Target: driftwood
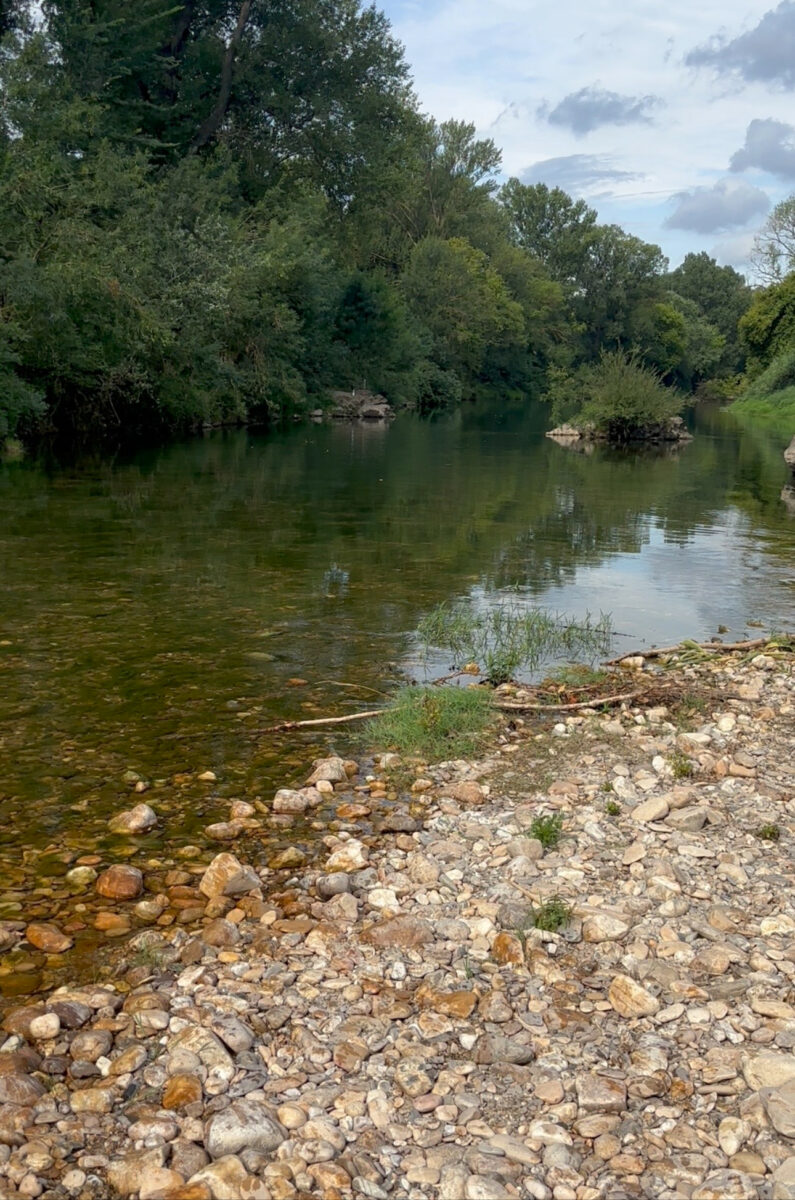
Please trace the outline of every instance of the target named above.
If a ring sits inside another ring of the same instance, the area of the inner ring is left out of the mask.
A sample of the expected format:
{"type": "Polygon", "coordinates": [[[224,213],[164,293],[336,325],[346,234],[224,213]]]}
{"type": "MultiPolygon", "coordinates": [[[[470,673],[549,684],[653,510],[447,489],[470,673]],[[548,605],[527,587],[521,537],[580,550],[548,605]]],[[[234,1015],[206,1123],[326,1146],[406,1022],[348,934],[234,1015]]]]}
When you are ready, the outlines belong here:
{"type": "MultiPolygon", "coordinates": [[[[733,643],[712,642],[698,643],[694,642],[682,643],[670,646],[626,652],[619,656],[606,661],[602,664],[608,666],[619,664],[630,657],[656,658],[669,654],[696,648],[707,651],[724,652],[758,649],[769,645],[773,639],[766,637],[733,643]]],[[[786,634],[782,636],[782,641],[795,641],[795,635],[786,634]]]]}
{"type": "Polygon", "coordinates": [[[254,731],[257,735],[270,733],[285,732],[300,728],[342,724],[378,717],[385,709],[363,711],[343,716],[300,720],[283,722],[269,727],[258,729],[254,731]]]}
{"type": "MultiPolygon", "coordinates": [[[[495,703],[495,707],[502,711],[533,711],[537,712],[570,711],[588,708],[594,708],[617,704],[626,701],[639,698],[647,694],[648,688],[640,691],[636,691],[609,696],[597,697],[588,700],[572,703],[561,703],[499,702],[495,703]]],[[[660,689],[658,684],[655,690],[660,689]]]]}

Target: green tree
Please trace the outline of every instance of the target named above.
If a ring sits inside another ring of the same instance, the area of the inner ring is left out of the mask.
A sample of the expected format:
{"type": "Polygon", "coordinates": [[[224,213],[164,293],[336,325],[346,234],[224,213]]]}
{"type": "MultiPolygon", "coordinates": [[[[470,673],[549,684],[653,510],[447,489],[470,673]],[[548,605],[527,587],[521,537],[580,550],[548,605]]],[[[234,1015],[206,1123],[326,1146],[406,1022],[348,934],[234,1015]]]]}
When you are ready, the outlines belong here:
{"type": "Polygon", "coordinates": [[[757,293],[751,305],[739,323],[740,336],[747,353],[749,377],[753,377],[772,364],[775,359],[795,348],[795,271],[781,281],[757,293]]]}
{"type": "Polygon", "coordinates": [[[771,285],[781,282],[787,275],[795,270],[795,194],[780,202],[769,215],[762,229],[756,238],[752,255],[752,262],[757,275],[766,284],[771,285]]]}
{"type": "Polygon", "coordinates": [[[752,302],[753,292],[743,276],[730,266],[719,266],[714,258],[703,252],[687,254],[682,263],[668,275],[667,282],[673,292],[697,305],[704,319],[720,333],[724,340],[724,347],[715,369],[721,374],[734,374],[741,370],[744,364],[743,352],[738,335],[738,323],[752,302]]]}

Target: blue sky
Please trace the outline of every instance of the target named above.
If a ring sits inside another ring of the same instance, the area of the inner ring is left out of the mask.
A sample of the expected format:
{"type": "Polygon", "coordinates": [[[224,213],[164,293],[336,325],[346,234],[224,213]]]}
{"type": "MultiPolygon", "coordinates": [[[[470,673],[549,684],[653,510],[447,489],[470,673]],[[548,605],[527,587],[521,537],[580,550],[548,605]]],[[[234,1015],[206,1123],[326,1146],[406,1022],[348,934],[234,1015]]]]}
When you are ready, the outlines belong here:
{"type": "Polygon", "coordinates": [[[688,251],[706,250],[719,260],[745,270],[754,235],[771,207],[795,189],[795,0],[774,5],[756,0],[727,5],[724,0],[632,0],[623,6],[603,0],[559,0],[554,6],[527,0],[383,0],[380,4],[405,48],[422,109],[439,119],[472,120],[480,135],[492,137],[503,152],[503,174],[560,186],[593,204],[602,219],[661,246],[675,266],[688,251]]]}

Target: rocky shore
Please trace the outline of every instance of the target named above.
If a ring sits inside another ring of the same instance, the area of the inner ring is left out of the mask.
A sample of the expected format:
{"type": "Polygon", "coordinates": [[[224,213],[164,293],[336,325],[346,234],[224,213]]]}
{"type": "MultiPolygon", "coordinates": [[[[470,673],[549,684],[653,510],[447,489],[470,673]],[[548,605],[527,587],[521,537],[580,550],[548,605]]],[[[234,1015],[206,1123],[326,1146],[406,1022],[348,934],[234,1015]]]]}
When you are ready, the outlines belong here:
{"type": "MultiPolygon", "coordinates": [[[[653,685],[654,698],[611,710],[512,719],[504,724],[485,758],[416,769],[386,753],[370,767],[336,758],[320,759],[303,787],[280,789],[272,807],[284,819],[332,799],[342,826],[324,838],[328,855],[320,868],[284,861],[279,892],[248,863],[234,841],[185,886],[185,901],[199,907],[201,923],[144,929],[127,949],[127,967],[115,981],[66,988],[6,1012],[0,1036],[0,1196],[70,1200],[291,1200],[303,1197],[429,1200],[631,1200],[784,1200],[795,1195],[795,681],[792,656],[781,652],[669,665],[627,661],[629,686],[653,685]],[[365,812],[373,818],[373,836],[343,826],[365,812]]],[[[119,863],[100,874],[94,886],[121,905],[145,904],[135,869],[119,863]]],[[[45,923],[25,935],[57,953],[62,930],[45,923]]],[[[143,804],[121,823],[150,820],[143,804]]],[[[229,813],[242,831],[249,816],[240,809],[229,813]]]]}

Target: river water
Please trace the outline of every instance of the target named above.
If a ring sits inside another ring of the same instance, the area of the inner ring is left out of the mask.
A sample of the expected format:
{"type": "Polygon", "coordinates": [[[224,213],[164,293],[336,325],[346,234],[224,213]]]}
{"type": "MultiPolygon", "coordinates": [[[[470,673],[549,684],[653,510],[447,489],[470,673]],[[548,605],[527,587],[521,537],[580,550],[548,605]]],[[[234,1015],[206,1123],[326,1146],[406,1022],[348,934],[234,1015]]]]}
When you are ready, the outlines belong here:
{"type": "Polygon", "coordinates": [[[469,597],[486,602],[503,595],[571,614],[611,612],[618,650],[712,635],[723,625],[731,640],[795,626],[795,520],[779,498],[787,477],[781,453],[787,438],[737,431],[721,413],[696,414],[694,442],[674,451],[576,453],[543,438],[544,409],[531,405],[499,409],[468,406],[434,421],[402,416],[391,425],[312,425],[269,435],[226,431],[131,457],[58,468],[30,460],[0,467],[0,917],[50,915],[60,876],[81,855],[163,861],[187,843],[199,843],[204,825],[227,815],[230,797],[269,799],[275,786],[299,780],[312,756],[348,746],[343,732],[259,737],[255,730],[277,720],[339,714],[377,705],[398,679],[447,670],[444,654],[424,662],[411,634],[421,616],[439,601],[469,597]],[[129,770],[158,785],[144,797],[161,813],[160,828],[138,842],[106,836],[107,816],[131,804],[129,770]],[[197,780],[207,769],[217,774],[216,785],[197,780]]]}

